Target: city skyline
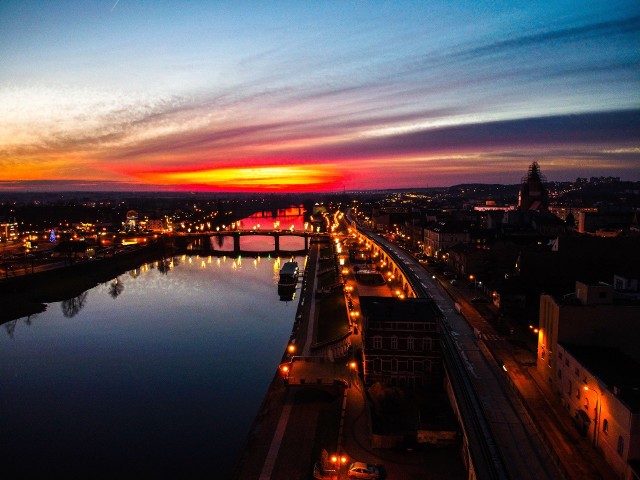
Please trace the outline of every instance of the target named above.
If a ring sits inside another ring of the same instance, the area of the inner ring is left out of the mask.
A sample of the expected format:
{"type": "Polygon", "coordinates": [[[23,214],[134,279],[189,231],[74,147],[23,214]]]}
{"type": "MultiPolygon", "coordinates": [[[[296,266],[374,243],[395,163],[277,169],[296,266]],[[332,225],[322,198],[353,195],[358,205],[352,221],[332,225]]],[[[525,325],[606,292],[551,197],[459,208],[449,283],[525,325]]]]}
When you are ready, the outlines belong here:
{"type": "Polygon", "coordinates": [[[612,176],[640,182],[640,70],[640,6],[635,2],[394,2],[323,3],[195,2],[191,3],[110,1],[88,2],[4,2],[0,7],[0,53],[4,59],[0,77],[0,191],[66,190],[324,191],[432,187],[466,183],[518,183],[531,161],[537,161],[549,181],[568,181],[577,177],[612,176]]]}

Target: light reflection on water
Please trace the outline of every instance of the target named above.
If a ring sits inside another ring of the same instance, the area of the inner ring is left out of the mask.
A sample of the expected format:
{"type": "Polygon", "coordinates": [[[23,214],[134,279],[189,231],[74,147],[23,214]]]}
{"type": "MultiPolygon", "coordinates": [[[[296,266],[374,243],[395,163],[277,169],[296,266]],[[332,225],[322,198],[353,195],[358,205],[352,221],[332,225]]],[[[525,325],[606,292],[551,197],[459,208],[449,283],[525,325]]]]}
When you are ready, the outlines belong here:
{"type": "Polygon", "coordinates": [[[49,473],[96,471],[138,472],[158,476],[216,471],[217,478],[227,478],[286,345],[295,314],[296,302],[279,302],[277,282],[281,258],[179,257],[142,266],[66,301],[50,304],[45,313],[11,323],[11,329],[0,329],[0,445],[4,469],[39,465],[49,473]]]}

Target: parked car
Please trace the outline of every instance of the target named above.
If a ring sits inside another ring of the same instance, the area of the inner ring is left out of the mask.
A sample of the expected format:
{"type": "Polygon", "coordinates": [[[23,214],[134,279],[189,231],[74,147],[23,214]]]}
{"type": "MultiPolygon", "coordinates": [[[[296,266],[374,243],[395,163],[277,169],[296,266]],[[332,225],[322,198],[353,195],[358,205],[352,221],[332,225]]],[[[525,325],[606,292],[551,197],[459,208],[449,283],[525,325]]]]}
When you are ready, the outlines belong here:
{"type": "Polygon", "coordinates": [[[354,462],[349,466],[348,473],[348,478],[355,478],[373,480],[378,480],[380,477],[380,471],[378,467],[374,465],[363,463],[365,462],[354,462]]]}
{"type": "Polygon", "coordinates": [[[482,297],[475,297],[470,300],[471,303],[477,303],[475,304],[484,303],[489,303],[489,302],[486,298],[482,297]]]}

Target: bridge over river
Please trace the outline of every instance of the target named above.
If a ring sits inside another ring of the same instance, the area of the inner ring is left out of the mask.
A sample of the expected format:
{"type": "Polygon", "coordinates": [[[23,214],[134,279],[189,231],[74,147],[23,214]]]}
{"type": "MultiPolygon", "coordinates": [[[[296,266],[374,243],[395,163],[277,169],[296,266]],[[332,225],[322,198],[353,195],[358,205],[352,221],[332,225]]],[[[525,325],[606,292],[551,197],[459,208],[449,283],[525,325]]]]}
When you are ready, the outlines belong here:
{"type": "Polygon", "coordinates": [[[199,233],[178,234],[173,237],[176,247],[181,250],[186,250],[192,253],[208,255],[228,255],[232,256],[245,255],[289,255],[304,254],[308,252],[310,243],[317,239],[329,237],[327,233],[318,233],[301,230],[265,230],[251,229],[249,230],[239,230],[199,233]],[[267,237],[273,240],[272,247],[261,246],[257,248],[250,242],[242,242],[245,238],[267,237]],[[301,246],[291,246],[291,242],[284,243],[281,239],[293,239],[298,238],[303,241],[301,246]],[[246,247],[244,243],[250,244],[246,247]]]}

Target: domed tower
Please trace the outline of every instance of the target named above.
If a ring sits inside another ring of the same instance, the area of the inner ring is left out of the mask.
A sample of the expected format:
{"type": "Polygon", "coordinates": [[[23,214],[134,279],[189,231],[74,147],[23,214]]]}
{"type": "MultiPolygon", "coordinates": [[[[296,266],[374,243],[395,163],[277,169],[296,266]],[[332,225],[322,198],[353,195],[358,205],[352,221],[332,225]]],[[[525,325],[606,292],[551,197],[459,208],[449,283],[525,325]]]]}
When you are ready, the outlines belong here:
{"type": "Polygon", "coordinates": [[[546,178],[541,174],[537,162],[533,162],[529,168],[527,176],[523,177],[521,187],[519,194],[518,207],[521,212],[531,211],[546,211],[548,208],[548,193],[542,182],[546,182],[546,178]]]}
{"type": "Polygon", "coordinates": [[[129,210],[126,214],[126,219],[125,226],[127,230],[135,230],[137,226],[138,218],[138,213],[134,210],[129,210]]]}

